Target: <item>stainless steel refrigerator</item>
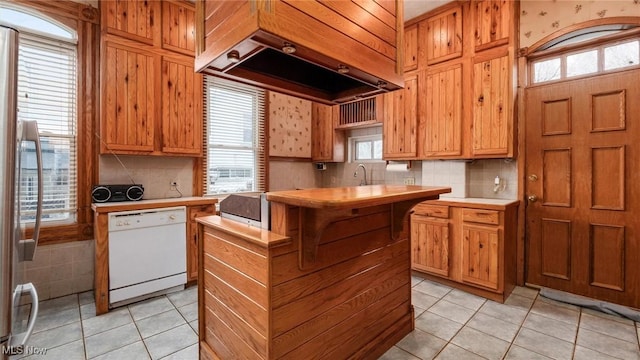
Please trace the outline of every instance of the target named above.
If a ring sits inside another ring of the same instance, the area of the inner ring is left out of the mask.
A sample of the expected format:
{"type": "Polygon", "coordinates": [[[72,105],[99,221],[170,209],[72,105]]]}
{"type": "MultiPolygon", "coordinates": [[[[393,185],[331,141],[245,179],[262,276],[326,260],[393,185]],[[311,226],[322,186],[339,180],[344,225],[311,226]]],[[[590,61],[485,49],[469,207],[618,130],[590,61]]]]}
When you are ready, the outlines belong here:
{"type": "Polygon", "coordinates": [[[34,258],[39,233],[42,203],[42,161],[37,123],[26,119],[19,120],[17,113],[18,46],[19,36],[16,30],[0,25],[0,210],[0,345],[2,350],[0,358],[29,352],[27,341],[35,326],[38,310],[38,294],[32,283],[25,282],[26,263],[34,258]],[[20,217],[20,190],[21,160],[26,154],[26,147],[35,148],[38,169],[38,204],[33,239],[24,239],[25,226],[20,217]]]}

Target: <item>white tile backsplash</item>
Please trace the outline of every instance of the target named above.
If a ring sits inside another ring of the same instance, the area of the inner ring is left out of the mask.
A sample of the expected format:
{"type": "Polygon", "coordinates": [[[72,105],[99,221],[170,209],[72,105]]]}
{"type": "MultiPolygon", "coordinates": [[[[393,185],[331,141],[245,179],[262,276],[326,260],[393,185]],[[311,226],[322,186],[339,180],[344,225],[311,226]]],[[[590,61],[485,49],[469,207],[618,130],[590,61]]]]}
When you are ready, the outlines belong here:
{"type": "Polygon", "coordinates": [[[507,199],[517,199],[517,161],[509,159],[488,159],[486,160],[476,160],[468,164],[468,171],[469,187],[468,196],[473,197],[507,199]],[[495,176],[500,176],[503,186],[495,190],[495,176]]]}
{"type": "Polygon", "coordinates": [[[452,197],[456,198],[467,197],[467,181],[468,183],[466,163],[465,161],[450,160],[429,160],[427,161],[422,161],[422,185],[429,186],[447,186],[452,188],[451,193],[443,194],[440,197],[452,197]]]}
{"type": "Polygon", "coordinates": [[[287,190],[301,188],[312,188],[321,187],[321,176],[318,171],[315,170],[314,164],[310,162],[288,161],[269,161],[269,191],[287,190]]]}

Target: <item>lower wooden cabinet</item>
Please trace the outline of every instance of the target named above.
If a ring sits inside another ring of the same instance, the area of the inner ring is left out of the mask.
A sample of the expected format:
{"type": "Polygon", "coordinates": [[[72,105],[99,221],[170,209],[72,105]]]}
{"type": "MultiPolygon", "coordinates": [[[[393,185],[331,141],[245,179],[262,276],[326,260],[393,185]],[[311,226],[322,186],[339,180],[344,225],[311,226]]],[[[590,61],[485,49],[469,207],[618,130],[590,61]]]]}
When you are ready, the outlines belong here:
{"type": "Polygon", "coordinates": [[[515,285],[516,271],[517,201],[505,201],[504,205],[469,203],[454,201],[439,200],[425,202],[417,205],[411,218],[412,269],[423,273],[430,279],[485,297],[502,302],[507,298],[515,285]]]}
{"type": "Polygon", "coordinates": [[[202,216],[213,215],[215,214],[215,204],[208,204],[204,205],[188,206],[187,240],[187,282],[192,282],[198,280],[198,245],[199,239],[197,223],[195,219],[202,216]]]}

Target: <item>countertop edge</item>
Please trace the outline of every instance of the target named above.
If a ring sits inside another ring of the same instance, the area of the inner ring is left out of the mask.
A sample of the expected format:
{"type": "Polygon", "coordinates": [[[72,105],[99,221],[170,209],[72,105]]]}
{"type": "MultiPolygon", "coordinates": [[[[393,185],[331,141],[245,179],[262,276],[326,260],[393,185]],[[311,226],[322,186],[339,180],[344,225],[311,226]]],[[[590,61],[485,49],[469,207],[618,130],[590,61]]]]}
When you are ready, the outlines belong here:
{"type": "MultiPolygon", "coordinates": [[[[441,199],[429,200],[426,202],[437,205],[445,205],[455,207],[462,207],[482,209],[500,210],[504,210],[509,207],[514,206],[518,206],[520,202],[519,200],[503,200],[506,201],[502,204],[487,202],[483,202],[483,199],[473,198],[466,199],[462,198],[457,199],[453,200],[446,198],[439,198],[441,199]]],[[[495,199],[489,199],[492,200],[497,200],[495,199]]]]}
{"type": "Polygon", "coordinates": [[[246,225],[229,219],[224,219],[217,215],[209,215],[209,216],[196,217],[196,221],[201,224],[240,238],[265,248],[268,248],[290,242],[292,238],[275,233],[268,230],[246,225]]]}
{"type": "Polygon", "coordinates": [[[154,199],[137,201],[123,202],[99,203],[92,203],[91,206],[92,210],[96,213],[105,213],[119,211],[141,210],[159,208],[177,206],[191,206],[216,204],[219,200],[217,198],[197,197],[184,197],[182,198],[154,199]]]}

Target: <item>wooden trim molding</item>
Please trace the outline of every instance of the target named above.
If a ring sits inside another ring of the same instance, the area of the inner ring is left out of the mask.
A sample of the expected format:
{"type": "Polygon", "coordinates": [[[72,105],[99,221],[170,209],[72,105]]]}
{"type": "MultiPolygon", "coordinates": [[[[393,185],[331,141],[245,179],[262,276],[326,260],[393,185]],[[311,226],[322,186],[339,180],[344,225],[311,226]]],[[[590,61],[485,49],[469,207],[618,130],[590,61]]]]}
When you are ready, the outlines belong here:
{"type": "MultiPolygon", "coordinates": [[[[14,4],[26,10],[35,10],[52,19],[73,28],[77,33],[78,38],[77,51],[77,162],[77,189],[76,198],[77,207],[76,220],[73,224],[53,225],[43,224],[40,233],[40,245],[91,239],[93,238],[93,215],[91,209],[91,201],[90,188],[97,182],[98,176],[97,166],[98,162],[97,143],[94,136],[99,119],[98,112],[100,102],[98,90],[99,86],[98,76],[99,62],[99,39],[100,35],[99,22],[99,10],[89,5],[66,0],[53,1],[47,0],[7,0],[7,3],[14,4]]],[[[25,236],[31,236],[32,229],[27,229],[25,236]]]]}

